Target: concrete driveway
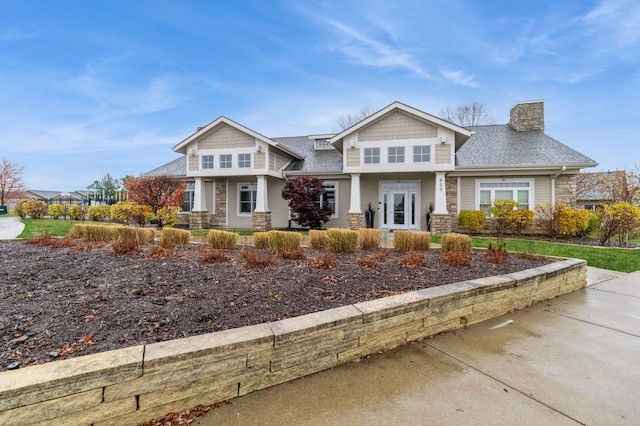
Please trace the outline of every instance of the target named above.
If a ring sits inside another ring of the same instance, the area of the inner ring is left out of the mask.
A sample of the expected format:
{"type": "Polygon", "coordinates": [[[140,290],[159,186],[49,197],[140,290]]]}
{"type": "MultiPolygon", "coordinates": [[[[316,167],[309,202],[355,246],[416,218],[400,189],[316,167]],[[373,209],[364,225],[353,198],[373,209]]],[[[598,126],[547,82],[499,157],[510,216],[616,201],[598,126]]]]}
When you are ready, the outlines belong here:
{"type": "Polygon", "coordinates": [[[0,216],[0,240],[15,239],[23,230],[25,226],[18,217],[12,216],[0,216]]]}
{"type": "Polygon", "coordinates": [[[565,424],[622,425],[640,424],[640,271],[629,275],[589,267],[589,288],[540,303],[531,307],[453,332],[403,346],[391,351],[235,399],[194,422],[194,425],[503,425],[561,425],[565,424]]]}

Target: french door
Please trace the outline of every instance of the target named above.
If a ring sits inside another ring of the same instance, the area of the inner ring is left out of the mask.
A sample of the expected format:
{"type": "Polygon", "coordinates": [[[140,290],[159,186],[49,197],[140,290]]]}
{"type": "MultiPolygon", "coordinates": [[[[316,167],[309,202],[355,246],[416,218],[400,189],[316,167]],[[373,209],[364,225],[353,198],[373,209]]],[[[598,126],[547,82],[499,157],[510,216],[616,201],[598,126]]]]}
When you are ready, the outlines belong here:
{"type": "Polygon", "coordinates": [[[418,187],[418,183],[381,183],[381,198],[382,228],[386,228],[390,230],[397,229],[414,229],[418,227],[417,221],[419,217],[417,199],[418,187]]]}

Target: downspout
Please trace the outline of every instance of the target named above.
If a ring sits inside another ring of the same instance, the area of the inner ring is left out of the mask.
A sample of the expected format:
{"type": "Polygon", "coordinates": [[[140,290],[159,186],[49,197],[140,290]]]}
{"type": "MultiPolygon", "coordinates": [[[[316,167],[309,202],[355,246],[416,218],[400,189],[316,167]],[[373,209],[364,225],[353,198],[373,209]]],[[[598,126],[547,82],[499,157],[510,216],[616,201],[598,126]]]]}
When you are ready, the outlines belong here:
{"type": "Polygon", "coordinates": [[[553,175],[551,175],[551,203],[552,209],[554,205],[555,207],[555,182],[556,178],[566,171],[566,166],[562,166],[559,172],[553,175]]]}

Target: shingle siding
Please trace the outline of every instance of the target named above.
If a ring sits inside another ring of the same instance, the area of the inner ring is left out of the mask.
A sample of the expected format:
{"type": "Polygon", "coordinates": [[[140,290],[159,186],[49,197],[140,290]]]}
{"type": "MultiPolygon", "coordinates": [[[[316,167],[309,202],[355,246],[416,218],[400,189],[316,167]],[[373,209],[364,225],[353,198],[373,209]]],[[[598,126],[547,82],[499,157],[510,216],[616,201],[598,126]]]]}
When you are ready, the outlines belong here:
{"type": "Polygon", "coordinates": [[[409,116],[400,112],[394,112],[358,132],[358,141],[365,141],[391,140],[402,139],[433,138],[437,136],[437,128],[430,124],[409,116]]]}

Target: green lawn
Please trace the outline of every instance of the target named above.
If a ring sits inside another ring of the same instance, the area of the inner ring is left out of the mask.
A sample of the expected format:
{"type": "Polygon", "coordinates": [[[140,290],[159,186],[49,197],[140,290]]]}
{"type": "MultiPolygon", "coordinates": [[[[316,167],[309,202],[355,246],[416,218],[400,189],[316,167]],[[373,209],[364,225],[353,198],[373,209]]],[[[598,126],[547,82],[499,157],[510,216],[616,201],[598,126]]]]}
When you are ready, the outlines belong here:
{"type": "MultiPolygon", "coordinates": [[[[632,250],[613,248],[606,248],[576,245],[559,243],[518,239],[506,239],[506,250],[513,252],[520,252],[543,255],[583,259],[587,261],[589,266],[624,272],[632,272],[640,270],[640,250],[632,250]]],[[[76,223],[81,223],[80,221],[44,219],[37,220],[23,219],[26,228],[17,238],[31,238],[46,233],[57,236],[65,236],[76,223]]],[[[474,247],[485,248],[490,244],[497,246],[497,240],[493,238],[473,237],[472,242],[474,247]]],[[[191,231],[194,236],[207,236],[208,230],[191,231]]],[[[241,235],[253,235],[253,231],[241,230],[230,230],[233,232],[237,232],[241,235]]],[[[440,237],[434,235],[431,240],[436,243],[440,242],[440,237]]],[[[97,224],[98,222],[86,222],[85,223],[97,224]]]]}

